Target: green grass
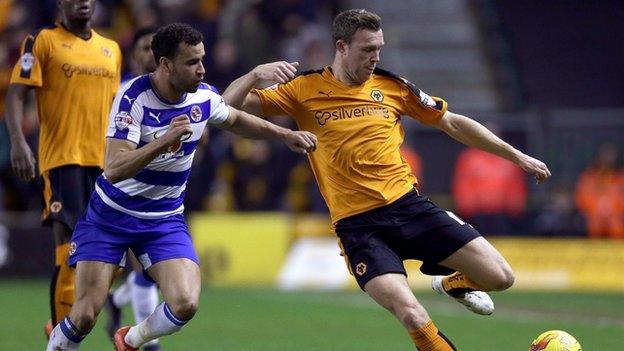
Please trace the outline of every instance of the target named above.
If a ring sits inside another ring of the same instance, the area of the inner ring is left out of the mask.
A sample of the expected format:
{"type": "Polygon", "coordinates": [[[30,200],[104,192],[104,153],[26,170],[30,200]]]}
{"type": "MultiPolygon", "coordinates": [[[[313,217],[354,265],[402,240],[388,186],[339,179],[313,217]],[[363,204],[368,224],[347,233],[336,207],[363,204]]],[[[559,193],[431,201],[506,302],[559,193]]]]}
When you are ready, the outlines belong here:
{"type": "MultiPolygon", "coordinates": [[[[273,351],[396,350],[415,350],[409,339],[398,322],[389,313],[376,306],[363,292],[281,292],[269,289],[215,289],[204,287],[200,310],[194,320],[180,333],[161,339],[165,350],[273,351]]],[[[425,306],[440,329],[463,351],[526,351],[532,339],[543,331],[551,329],[563,329],[576,336],[585,351],[624,351],[624,295],[600,293],[530,293],[510,292],[494,294],[497,310],[493,316],[487,317],[473,315],[458,304],[447,299],[427,292],[417,292],[417,296],[425,306]]],[[[0,299],[4,306],[0,326],[0,350],[42,350],[46,347],[41,327],[47,318],[47,281],[1,281],[0,286],[0,299]]],[[[113,350],[103,331],[104,314],[94,331],[83,343],[81,350],[113,350]]]]}

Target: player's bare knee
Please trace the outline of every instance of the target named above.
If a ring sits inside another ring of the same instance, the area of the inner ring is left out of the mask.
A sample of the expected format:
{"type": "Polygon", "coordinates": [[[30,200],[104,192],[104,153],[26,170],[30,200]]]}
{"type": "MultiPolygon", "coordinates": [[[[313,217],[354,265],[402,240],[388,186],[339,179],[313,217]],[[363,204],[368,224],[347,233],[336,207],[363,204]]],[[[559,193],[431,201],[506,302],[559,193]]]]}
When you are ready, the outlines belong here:
{"type": "Polygon", "coordinates": [[[507,265],[504,265],[497,273],[495,278],[492,283],[491,289],[496,291],[500,291],[505,290],[509,288],[514,284],[515,280],[515,276],[511,268],[507,265]]]}
{"type": "Polygon", "coordinates": [[[194,316],[198,309],[198,298],[193,298],[189,296],[185,296],[179,298],[175,301],[169,305],[174,315],[178,318],[185,320],[189,320],[194,316]]]}
{"type": "Polygon", "coordinates": [[[395,309],[394,313],[407,330],[414,330],[419,328],[426,324],[430,318],[422,306],[416,303],[408,305],[402,306],[395,309]]]}
{"type": "Polygon", "coordinates": [[[79,331],[83,333],[87,333],[91,331],[95,325],[97,320],[97,314],[94,308],[83,308],[71,314],[71,321],[79,331]]]}
{"type": "Polygon", "coordinates": [[[505,270],[505,279],[503,283],[500,287],[501,289],[499,290],[505,290],[509,288],[514,284],[515,280],[515,275],[513,271],[512,271],[510,267],[509,269],[505,270]]]}

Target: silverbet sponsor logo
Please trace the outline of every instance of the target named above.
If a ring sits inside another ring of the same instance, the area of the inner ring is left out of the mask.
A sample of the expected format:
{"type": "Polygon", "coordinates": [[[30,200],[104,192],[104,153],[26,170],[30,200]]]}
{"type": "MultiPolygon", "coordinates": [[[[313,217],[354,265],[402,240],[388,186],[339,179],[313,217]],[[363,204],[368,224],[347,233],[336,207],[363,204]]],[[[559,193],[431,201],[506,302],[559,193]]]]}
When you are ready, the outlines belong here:
{"type": "Polygon", "coordinates": [[[323,126],[330,120],[334,121],[364,117],[373,117],[377,116],[385,118],[389,118],[389,110],[384,107],[366,105],[364,106],[358,106],[350,108],[346,108],[342,107],[334,109],[324,110],[319,110],[314,112],[315,117],[319,125],[323,126]]]}
{"type": "Polygon", "coordinates": [[[66,63],[61,66],[63,71],[66,78],[70,78],[75,75],[81,75],[98,76],[111,79],[115,77],[115,73],[110,71],[104,67],[81,65],[75,65],[66,63]]]}

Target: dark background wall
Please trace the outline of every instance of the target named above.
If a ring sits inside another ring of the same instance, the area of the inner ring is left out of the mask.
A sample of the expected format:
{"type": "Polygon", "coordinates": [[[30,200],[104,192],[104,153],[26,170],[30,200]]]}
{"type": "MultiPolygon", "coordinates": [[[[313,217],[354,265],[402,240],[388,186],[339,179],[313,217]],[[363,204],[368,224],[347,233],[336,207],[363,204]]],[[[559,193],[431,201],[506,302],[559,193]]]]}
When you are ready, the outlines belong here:
{"type": "Polygon", "coordinates": [[[503,33],[507,41],[524,93],[525,102],[532,106],[547,108],[577,108],[582,107],[593,108],[620,107],[624,106],[624,1],[611,0],[603,1],[540,1],[536,0],[520,1],[494,0],[493,2],[499,16],[503,33]]]}

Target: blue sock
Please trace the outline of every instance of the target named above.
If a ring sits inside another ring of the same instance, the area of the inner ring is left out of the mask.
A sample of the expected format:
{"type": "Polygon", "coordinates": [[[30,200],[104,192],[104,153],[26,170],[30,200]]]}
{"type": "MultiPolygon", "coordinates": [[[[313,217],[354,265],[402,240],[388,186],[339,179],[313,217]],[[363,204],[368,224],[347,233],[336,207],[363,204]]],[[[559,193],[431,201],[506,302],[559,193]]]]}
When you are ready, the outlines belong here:
{"type": "Polygon", "coordinates": [[[75,343],[79,343],[85,338],[87,334],[84,334],[77,329],[68,316],[59,323],[62,332],[67,339],[75,343]]]}
{"type": "Polygon", "coordinates": [[[177,318],[172,312],[168,304],[165,302],[163,305],[164,312],[165,316],[169,319],[169,321],[176,325],[181,327],[188,323],[189,320],[185,320],[177,318]]]}

